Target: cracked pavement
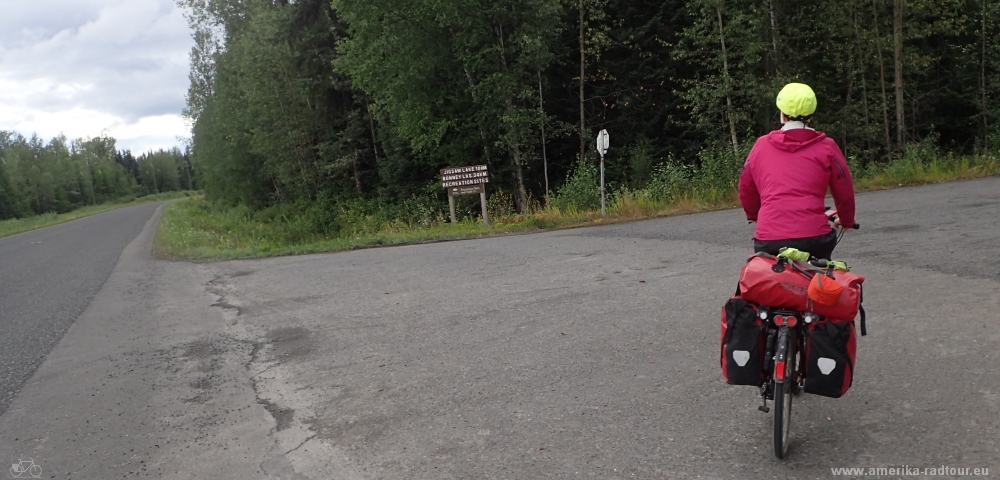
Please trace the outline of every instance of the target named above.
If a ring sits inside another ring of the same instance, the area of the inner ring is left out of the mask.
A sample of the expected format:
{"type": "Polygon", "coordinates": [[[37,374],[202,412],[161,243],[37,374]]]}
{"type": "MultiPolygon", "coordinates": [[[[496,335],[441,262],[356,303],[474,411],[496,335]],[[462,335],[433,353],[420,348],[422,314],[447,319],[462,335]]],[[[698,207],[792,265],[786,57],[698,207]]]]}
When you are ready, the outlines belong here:
{"type": "Polygon", "coordinates": [[[995,367],[1000,341],[996,311],[1000,310],[999,178],[866,193],[858,197],[861,232],[851,232],[836,253],[865,276],[869,337],[859,337],[857,372],[852,390],[841,400],[804,395],[795,399],[789,459],[779,463],[771,453],[771,417],[756,410],[760,398],[750,389],[722,384],[718,358],[719,310],[733,288],[752,234],[738,210],[539,233],[318,255],[198,264],[152,260],[149,255],[155,216],[124,252],[108,280],[0,417],[0,460],[32,457],[48,478],[281,478],[286,479],[623,478],[831,478],[830,467],[939,466],[1000,468],[1000,370],[995,367]]]}

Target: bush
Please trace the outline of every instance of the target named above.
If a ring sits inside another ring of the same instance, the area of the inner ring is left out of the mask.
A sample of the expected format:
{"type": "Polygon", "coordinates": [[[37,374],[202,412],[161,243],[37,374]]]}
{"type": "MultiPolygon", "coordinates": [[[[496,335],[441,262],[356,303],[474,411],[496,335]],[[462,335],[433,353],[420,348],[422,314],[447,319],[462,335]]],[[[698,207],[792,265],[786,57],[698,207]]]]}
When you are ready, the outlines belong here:
{"type": "Polygon", "coordinates": [[[671,154],[666,162],[653,167],[653,173],[649,183],[645,189],[651,198],[667,202],[674,202],[689,193],[692,187],[692,181],[696,172],[694,166],[684,164],[678,161],[671,154]]]}
{"type": "Polygon", "coordinates": [[[564,184],[558,189],[556,195],[551,199],[551,204],[558,209],[564,211],[583,211],[596,210],[600,208],[600,179],[598,166],[592,161],[580,160],[575,166],[572,173],[564,184]]]}
{"type": "Polygon", "coordinates": [[[748,151],[737,155],[728,148],[718,146],[698,152],[700,164],[695,177],[695,188],[701,200],[710,203],[718,201],[731,196],[736,193],[738,180],[748,151]]]}
{"type": "Polygon", "coordinates": [[[629,183],[632,189],[637,189],[645,187],[650,181],[653,174],[654,174],[655,160],[653,155],[654,147],[651,141],[645,138],[641,138],[635,143],[630,145],[623,149],[623,156],[631,172],[631,177],[629,183]]]}
{"type": "Polygon", "coordinates": [[[340,237],[356,237],[381,233],[395,233],[418,228],[428,228],[445,222],[449,218],[440,199],[429,194],[421,195],[414,195],[398,204],[394,204],[375,200],[355,199],[344,203],[340,206],[337,221],[340,237]]]}
{"type": "Polygon", "coordinates": [[[491,219],[495,221],[513,216],[516,213],[513,196],[503,191],[496,191],[489,195],[487,202],[487,211],[491,219]]]}

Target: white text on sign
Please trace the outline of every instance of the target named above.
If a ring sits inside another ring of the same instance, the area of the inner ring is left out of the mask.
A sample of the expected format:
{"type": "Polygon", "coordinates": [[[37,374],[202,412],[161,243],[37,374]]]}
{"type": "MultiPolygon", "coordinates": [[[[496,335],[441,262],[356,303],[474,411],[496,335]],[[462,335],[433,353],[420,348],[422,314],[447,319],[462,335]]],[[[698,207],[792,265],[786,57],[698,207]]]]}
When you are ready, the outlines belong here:
{"type": "Polygon", "coordinates": [[[484,178],[488,177],[488,172],[476,172],[474,173],[454,174],[450,175],[446,175],[442,176],[442,181],[446,182],[449,181],[462,180],[469,179],[484,178]]]}
{"type": "Polygon", "coordinates": [[[446,168],[440,170],[440,173],[442,176],[455,174],[477,172],[483,172],[487,171],[487,165],[475,165],[473,166],[446,168]]]}
{"type": "Polygon", "coordinates": [[[442,187],[447,188],[459,186],[472,185],[487,183],[489,183],[488,177],[483,177],[481,178],[452,181],[442,183],[442,187]]]}

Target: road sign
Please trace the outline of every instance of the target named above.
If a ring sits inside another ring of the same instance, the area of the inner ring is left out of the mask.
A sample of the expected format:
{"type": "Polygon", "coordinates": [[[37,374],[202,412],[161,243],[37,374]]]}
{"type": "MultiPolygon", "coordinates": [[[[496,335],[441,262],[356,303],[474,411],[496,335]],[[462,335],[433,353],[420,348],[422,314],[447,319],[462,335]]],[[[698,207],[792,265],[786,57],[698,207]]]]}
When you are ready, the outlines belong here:
{"type": "Polygon", "coordinates": [[[446,168],[440,170],[442,187],[447,189],[452,223],[456,223],[455,201],[454,197],[458,195],[475,194],[480,194],[481,205],[484,224],[489,225],[485,191],[485,184],[489,182],[489,177],[487,165],[475,165],[471,166],[446,168]]]}
{"type": "Polygon", "coordinates": [[[597,149],[600,155],[600,182],[601,204],[601,213],[603,217],[605,214],[605,191],[604,168],[604,157],[608,150],[609,146],[609,135],[606,129],[602,129],[598,134],[596,143],[597,149]]]}
{"type": "Polygon", "coordinates": [[[609,146],[609,135],[606,129],[602,129],[599,133],[597,139],[597,149],[601,157],[604,157],[608,150],[609,146]]]}
{"type": "Polygon", "coordinates": [[[486,165],[474,165],[476,166],[446,168],[440,170],[442,181],[442,187],[445,188],[483,184],[489,182],[488,170],[486,165]]]}

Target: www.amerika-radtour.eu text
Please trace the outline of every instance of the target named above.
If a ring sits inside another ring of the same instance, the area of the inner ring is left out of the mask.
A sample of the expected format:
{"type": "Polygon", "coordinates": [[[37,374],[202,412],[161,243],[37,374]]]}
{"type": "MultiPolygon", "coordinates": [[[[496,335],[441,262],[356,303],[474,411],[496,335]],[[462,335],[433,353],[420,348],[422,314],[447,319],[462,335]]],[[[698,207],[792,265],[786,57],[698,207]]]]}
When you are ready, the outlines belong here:
{"type": "Polygon", "coordinates": [[[905,466],[885,467],[875,467],[831,468],[833,476],[989,476],[989,468],[951,467],[947,466],[929,467],[913,467],[905,466]]]}

